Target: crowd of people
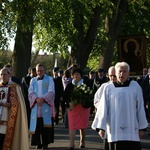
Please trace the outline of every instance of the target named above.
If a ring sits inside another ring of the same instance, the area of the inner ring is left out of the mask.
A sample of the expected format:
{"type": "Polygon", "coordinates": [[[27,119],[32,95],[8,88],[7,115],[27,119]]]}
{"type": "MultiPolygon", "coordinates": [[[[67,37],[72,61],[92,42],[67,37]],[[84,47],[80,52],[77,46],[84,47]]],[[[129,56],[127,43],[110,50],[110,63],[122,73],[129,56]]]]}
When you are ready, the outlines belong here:
{"type": "Polygon", "coordinates": [[[90,71],[88,75],[85,75],[84,71],[76,64],[68,68],[64,71],[55,66],[52,70],[52,75],[47,75],[46,68],[43,64],[37,64],[34,69],[30,67],[27,75],[20,80],[19,78],[13,76],[13,69],[11,65],[5,65],[0,71],[0,150],[10,149],[21,150],[28,150],[30,145],[28,139],[31,138],[31,145],[36,147],[36,149],[48,149],[48,145],[54,142],[54,126],[59,124],[60,118],[69,131],[70,143],[69,150],[75,150],[75,142],[76,130],[80,130],[80,141],[79,148],[86,148],[86,143],[85,139],[90,115],[95,116],[91,127],[95,130],[104,141],[104,150],[141,150],[140,140],[148,126],[148,122],[150,121],[150,89],[148,68],[143,68],[143,75],[135,79],[130,78],[130,66],[125,62],[118,62],[115,66],[111,66],[108,70],[108,74],[105,69],[98,69],[98,71],[90,71]],[[81,92],[91,92],[87,102],[81,92]],[[9,122],[13,122],[11,124],[9,127],[9,122]],[[13,119],[9,116],[13,115],[13,119]],[[81,85],[85,88],[80,88],[81,85]]]}

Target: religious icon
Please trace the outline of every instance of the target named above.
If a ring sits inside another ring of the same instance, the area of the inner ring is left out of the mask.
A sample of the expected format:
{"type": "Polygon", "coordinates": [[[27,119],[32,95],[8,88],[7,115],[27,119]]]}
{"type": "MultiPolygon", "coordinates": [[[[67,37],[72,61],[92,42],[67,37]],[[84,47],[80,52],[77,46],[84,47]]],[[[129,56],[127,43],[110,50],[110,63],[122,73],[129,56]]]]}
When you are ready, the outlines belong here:
{"type": "Polygon", "coordinates": [[[8,89],[10,88],[6,87],[0,87],[0,103],[6,103],[8,99],[7,100],[8,96],[8,89]]]}
{"type": "Polygon", "coordinates": [[[0,87],[0,133],[5,134],[6,132],[7,126],[8,116],[8,112],[9,112],[8,108],[10,104],[8,103],[8,99],[9,87],[0,87]]]}
{"type": "Polygon", "coordinates": [[[136,75],[142,74],[142,70],[145,66],[146,68],[146,39],[144,35],[140,35],[142,36],[119,36],[118,39],[118,61],[123,61],[127,62],[130,66],[130,70],[131,74],[136,75]]]}

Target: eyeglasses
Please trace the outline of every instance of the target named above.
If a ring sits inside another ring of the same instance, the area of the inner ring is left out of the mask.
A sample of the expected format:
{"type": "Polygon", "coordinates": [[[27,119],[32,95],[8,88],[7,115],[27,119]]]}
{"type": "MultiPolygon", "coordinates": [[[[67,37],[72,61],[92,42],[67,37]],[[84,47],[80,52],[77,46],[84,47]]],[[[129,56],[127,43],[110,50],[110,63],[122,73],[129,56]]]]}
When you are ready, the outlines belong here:
{"type": "Polygon", "coordinates": [[[116,77],[116,75],[109,75],[109,77],[116,77]]]}

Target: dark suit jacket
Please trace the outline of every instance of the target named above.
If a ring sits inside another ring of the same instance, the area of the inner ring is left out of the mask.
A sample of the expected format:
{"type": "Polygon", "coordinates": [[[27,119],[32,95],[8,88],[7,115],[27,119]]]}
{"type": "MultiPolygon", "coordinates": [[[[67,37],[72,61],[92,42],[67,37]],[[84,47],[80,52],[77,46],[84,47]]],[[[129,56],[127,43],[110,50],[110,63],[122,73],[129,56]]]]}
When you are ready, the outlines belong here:
{"type": "Polygon", "coordinates": [[[11,82],[12,81],[18,84],[19,85],[20,85],[22,92],[23,96],[24,96],[24,92],[22,83],[20,79],[14,76],[12,76],[11,78],[11,82]]]}
{"type": "Polygon", "coordinates": [[[55,90],[55,101],[59,101],[62,96],[63,92],[63,88],[62,79],[61,77],[58,77],[53,79],[54,80],[55,90]]]}
{"type": "Polygon", "coordinates": [[[103,76],[103,78],[96,77],[93,82],[93,86],[94,94],[102,84],[108,81],[107,77],[105,76],[103,76]]]}
{"type": "Polygon", "coordinates": [[[22,83],[24,90],[28,90],[31,78],[31,76],[26,76],[22,78],[22,83]]]}
{"type": "Polygon", "coordinates": [[[31,78],[30,76],[26,76],[22,78],[22,84],[25,96],[25,99],[28,99],[28,90],[31,78]]]}
{"type": "MultiPolygon", "coordinates": [[[[71,101],[70,97],[72,92],[74,91],[74,87],[76,87],[71,83],[73,82],[70,83],[67,85],[65,90],[63,94],[63,99],[65,100],[67,108],[68,106],[69,108],[69,102],[71,102],[71,101]]],[[[87,85],[87,86],[90,86],[86,84],[88,83],[88,81],[87,83],[85,79],[83,83],[87,85]]]]}
{"type": "Polygon", "coordinates": [[[12,81],[20,85],[21,87],[22,84],[20,79],[14,76],[12,76],[11,79],[12,81]]]}
{"type": "Polygon", "coordinates": [[[66,87],[64,92],[63,95],[63,99],[65,100],[67,108],[68,107],[69,109],[69,102],[71,101],[70,96],[70,95],[73,91],[74,89],[74,85],[71,83],[69,83],[66,87]]]}
{"type": "Polygon", "coordinates": [[[30,115],[31,111],[29,102],[28,97],[28,90],[31,78],[30,76],[26,76],[22,78],[22,84],[25,98],[25,101],[27,113],[28,122],[28,126],[29,128],[30,120],[30,115]]]}
{"type": "Polygon", "coordinates": [[[137,81],[141,87],[142,88],[144,101],[146,101],[146,97],[147,93],[146,95],[146,89],[149,84],[149,76],[148,75],[144,78],[143,76],[139,77],[141,78],[137,80],[137,81]]]}

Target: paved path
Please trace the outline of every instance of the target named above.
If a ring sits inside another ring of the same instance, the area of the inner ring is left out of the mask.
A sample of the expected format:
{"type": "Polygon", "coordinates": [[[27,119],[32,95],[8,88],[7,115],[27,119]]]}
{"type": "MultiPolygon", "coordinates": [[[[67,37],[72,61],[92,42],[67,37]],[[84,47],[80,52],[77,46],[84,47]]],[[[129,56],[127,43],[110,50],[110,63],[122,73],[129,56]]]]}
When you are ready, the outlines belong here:
{"type": "MultiPolygon", "coordinates": [[[[60,122],[59,125],[55,125],[55,139],[54,143],[49,145],[49,150],[68,150],[69,148],[69,133],[68,128],[67,130],[62,122],[60,122]]],[[[102,139],[100,139],[96,131],[92,130],[90,126],[93,119],[93,116],[91,116],[90,119],[89,126],[87,130],[86,141],[86,148],[82,149],[91,150],[103,150],[103,143],[102,139]]],[[[150,125],[149,127],[141,141],[142,143],[142,150],[150,150],[150,136],[147,134],[150,133],[150,125]]],[[[75,150],[82,150],[78,148],[79,146],[79,132],[77,131],[75,143],[75,150]]],[[[35,150],[35,147],[31,147],[31,149],[29,150],[35,150]]]]}

